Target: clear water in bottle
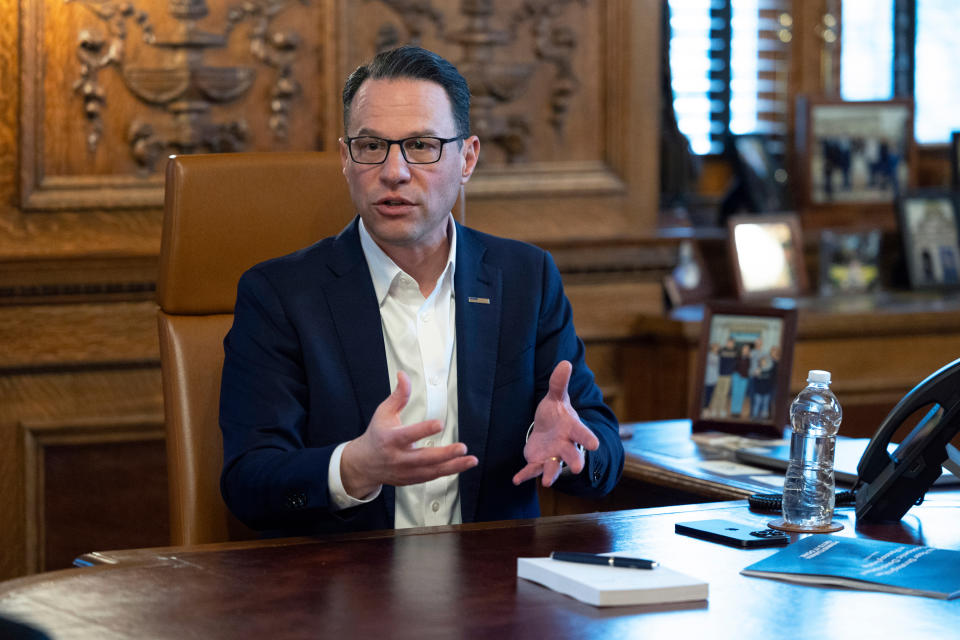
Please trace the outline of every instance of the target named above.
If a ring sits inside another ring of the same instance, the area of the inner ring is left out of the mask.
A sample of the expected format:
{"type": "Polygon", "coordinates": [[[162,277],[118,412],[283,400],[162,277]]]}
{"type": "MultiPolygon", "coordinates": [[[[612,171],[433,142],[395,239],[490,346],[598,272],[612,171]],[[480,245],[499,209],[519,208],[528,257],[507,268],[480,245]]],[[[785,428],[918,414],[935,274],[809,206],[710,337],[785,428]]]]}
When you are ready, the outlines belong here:
{"type": "Polygon", "coordinates": [[[832,519],[835,496],[835,483],[833,470],[835,439],[842,417],[842,411],[836,398],[829,388],[830,372],[812,370],[808,378],[808,385],[790,405],[790,416],[793,433],[791,441],[791,456],[785,480],[782,505],[784,521],[792,525],[814,528],[829,525],[832,519]]]}

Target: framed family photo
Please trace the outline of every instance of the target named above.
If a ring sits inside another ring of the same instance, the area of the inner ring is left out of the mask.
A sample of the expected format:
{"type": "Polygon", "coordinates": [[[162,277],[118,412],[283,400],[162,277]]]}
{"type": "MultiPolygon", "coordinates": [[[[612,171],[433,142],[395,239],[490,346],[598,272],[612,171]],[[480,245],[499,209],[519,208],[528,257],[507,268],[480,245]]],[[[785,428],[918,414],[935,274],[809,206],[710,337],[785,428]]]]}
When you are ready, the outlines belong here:
{"type": "Polygon", "coordinates": [[[897,203],[904,257],[911,287],[915,289],[948,289],[960,287],[960,245],[958,241],[958,198],[956,192],[944,190],[918,190],[909,192],[897,203]]]}
{"type": "Polygon", "coordinates": [[[789,385],[796,326],[796,310],[720,303],[707,303],[705,311],[698,354],[696,382],[690,413],[695,430],[718,430],[736,433],[781,437],[788,421],[789,385]]]}
{"type": "Polygon", "coordinates": [[[779,296],[799,296],[806,290],[807,284],[803,256],[803,243],[798,217],[794,214],[733,216],[728,221],[729,248],[734,278],[739,300],[767,299],[779,296]]]}
{"type": "Polygon", "coordinates": [[[890,212],[899,195],[910,186],[914,169],[913,152],[913,105],[911,100],[867,101],[850,102],[833,99],[802,97],[798,103],[797,141],[798,161],[802,184],[799,191],[805,205],[816,207],[842,207],[846,205],[887,205],[890,212]]]}
{"type": "Polygon", "coordinates": [[[882,234],[879,229],[852,231],[826,229],[821,231],[819,267],[819,293],[826,296],[875,292],[880,288],[880,257],[882,234]]]}

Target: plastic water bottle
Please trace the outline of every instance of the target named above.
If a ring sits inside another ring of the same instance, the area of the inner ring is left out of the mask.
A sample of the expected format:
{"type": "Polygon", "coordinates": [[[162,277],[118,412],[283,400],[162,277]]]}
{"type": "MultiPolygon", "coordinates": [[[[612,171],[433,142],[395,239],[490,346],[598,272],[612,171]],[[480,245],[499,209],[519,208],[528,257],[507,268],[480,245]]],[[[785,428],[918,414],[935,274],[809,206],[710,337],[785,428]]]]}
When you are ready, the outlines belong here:
{"type": "Polygon", "coordinates": [[[842,412],[839,403],[829,387],[831,380],[830,372],[819,370],[809,370],[806,386],[790,404],[790,418],[793,432],[790,450],[790,459],[785,480],[782,503],[782,512],[785,523],[790,526],[803,529],[816,529],[830,526],[833,514],[835,497],[834,460],[835,440],[842,418],[842,412]]]}

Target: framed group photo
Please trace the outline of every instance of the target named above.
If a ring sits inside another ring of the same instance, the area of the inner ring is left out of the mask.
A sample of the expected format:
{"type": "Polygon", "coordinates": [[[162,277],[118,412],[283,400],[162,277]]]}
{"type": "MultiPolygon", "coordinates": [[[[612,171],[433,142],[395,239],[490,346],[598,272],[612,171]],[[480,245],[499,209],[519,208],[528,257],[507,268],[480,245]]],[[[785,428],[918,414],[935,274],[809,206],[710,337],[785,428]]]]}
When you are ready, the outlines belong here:
{"type": "Polygon", "coordinates": [[[695,431],[713,429],[736,433],[781,437],[788,421],[789,385],[796,326],[796,310],[713,302],[706,305],[698,355],[697,381],[690,411],[695,431]]]}
{"type": "Polygon", "coordinates": [[[791,297],[803,294],[807,286],[803,255],[803,241],[798,217],[793,214],[779,214],[758,216],[748,215],[734,216],[728,219],[729,250],[738,298],[742,300],[756,300],[782,296],[791,297]]]}
{"type": "Polygon", "coordinates": [[[915,289],[948,289],[960,287],[960,245],[958,241],[958,200],[956,192],[944,190],[917,190],[906,193],[898,204],[898,212],[904,256],[911,287],[915,289]]]}
{"type": "Polygon", "coordinates": [[[802,98],[798,104],[797,142],[799,167],[803,177],[800,194],[805,204],[813,206],[872,205],[887,204],[890,211],[895,201],[910,185],[913,168],[913,105],[910,100],[868,101],[851,102],[824,98],[802,98]]]}

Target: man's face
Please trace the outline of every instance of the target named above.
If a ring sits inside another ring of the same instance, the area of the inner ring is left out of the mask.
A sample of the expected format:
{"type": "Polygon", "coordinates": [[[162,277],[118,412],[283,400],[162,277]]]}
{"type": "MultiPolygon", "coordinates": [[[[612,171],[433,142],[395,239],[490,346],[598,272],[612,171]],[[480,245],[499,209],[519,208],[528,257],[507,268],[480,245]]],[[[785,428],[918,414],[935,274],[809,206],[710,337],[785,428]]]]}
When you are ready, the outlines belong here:
{"type": "MultiPolygon", "coordinates": [[[[377,166],[352,162],[345,140],[340,141],[341,162],[354,205],[374,240],[389,254],[391,248],[435,248],[446,242],[446,219],[455,202],[462,184],[467,182],[476,166],[479,142],[474,135],[461,146],[455,141],[445,144],[439,162],[432,164],[407,164],[398,145],[391,145],[387,159],[377,166]]],[[[450,101],[443,87],[430,81],[402,78],[366,80],[354,96],[350,111],[348,137],[366,135],[396,140],[415,136],[454,137],[457,133],[450,101]]]]}

